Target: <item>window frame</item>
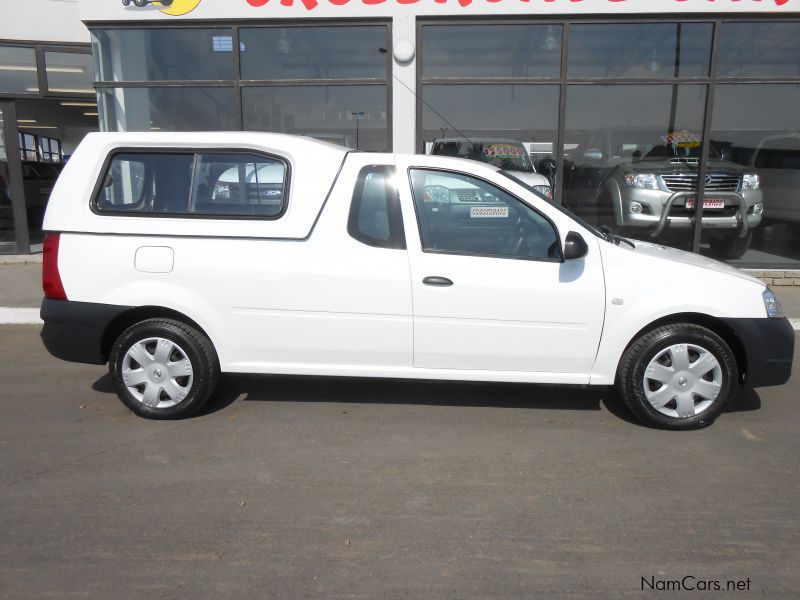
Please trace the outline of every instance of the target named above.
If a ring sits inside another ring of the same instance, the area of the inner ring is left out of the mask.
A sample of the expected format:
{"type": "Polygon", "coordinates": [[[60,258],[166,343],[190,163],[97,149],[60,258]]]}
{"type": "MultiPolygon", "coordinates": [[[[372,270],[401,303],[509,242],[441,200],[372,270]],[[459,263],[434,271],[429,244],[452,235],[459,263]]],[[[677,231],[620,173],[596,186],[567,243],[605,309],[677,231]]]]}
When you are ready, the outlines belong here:
{"type": "Polygon", "coordinates": [[[559,229],[553,220],[547,215],[506,188],[494,182],[475,174],[458,170],[421,166],[409,166],[407,172],[408,178],[420,242],[420,247],[423,253],[470,257],[515,260],[561,264],[565,262],[563,246],[559,229]],[[499,189],[515,200],[543,218],[553,228],[558,246],[559,258],[541,257],[541,258],[521,256],[509,256],[494,254],[426,249],[414,188],[412,171],[418,170],[436,173],[453,174],[471,178],[499,189]]]}
{"type": "Polygon", "coordinates": [[[368,165],[363,167],[359,171],[351,200],[347,226],[348,234],[354,239],[366,245],[377,248],[403,250],[407,249],[399,191],[395,186],[393,190],[389,180],[398,173],[395,166],[389,165],[368,165]],[[359,213],[363,197],[363,192],[366,182],[366,176],[372,173],[379,173],[385,176],[384,187],[390,191],[387,209],[387,216],[389,224],[389,237],[386,241],[374,238],[361,231],[358,226],[359,213]]]}
{"type": "Polygon", "coordinates": [[[108,153],[99,172],[90,200],[90,210],[98,216],[116,216],[140,218],[164,218],[238,221],[247,220],[274,221],[283,217],[288,209],[291,191],[291,162],[284,157],[271,154],[259,149],[243,148],[234,149],[211,147],[207,148],[189,147],[117,147],[108,153]],[[284,166],[283,193],[282,210],[274,215],[236,214],[213,214],[182,212],[144,212],[117,210],[103,210],[98,207],[98,200],[111,165],[115,157],[121,154],[180,154],[193,156],[191,178],[187,198],[187,206],[194,188],[197,163],[199,154],[255,155],[279,162],[284,166]]]}

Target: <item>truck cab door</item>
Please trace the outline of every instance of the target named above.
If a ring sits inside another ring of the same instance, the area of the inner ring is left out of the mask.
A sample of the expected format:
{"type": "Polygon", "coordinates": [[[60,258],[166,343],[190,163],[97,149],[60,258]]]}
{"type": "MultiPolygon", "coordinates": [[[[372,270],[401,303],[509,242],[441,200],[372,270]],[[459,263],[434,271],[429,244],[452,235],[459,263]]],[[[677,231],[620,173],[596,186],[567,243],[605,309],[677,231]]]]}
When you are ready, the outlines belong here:
{"type": "Polygon", "coordinates": [[[408,182],[400,186],[406,226],[413,306],[415,368],[505,372],[503,379],[516,379],[508,373],[526,374],[525,380],[587,384],[600,340],[605,309],[604,281],[597,238],[587,240],[589,252],[585,258],[565,262],[562,258],[563,239],[551,218],[496,184],[464,173],[415,166],[413,156],[403,166],[398,156],[398,171],[408,182]]]}

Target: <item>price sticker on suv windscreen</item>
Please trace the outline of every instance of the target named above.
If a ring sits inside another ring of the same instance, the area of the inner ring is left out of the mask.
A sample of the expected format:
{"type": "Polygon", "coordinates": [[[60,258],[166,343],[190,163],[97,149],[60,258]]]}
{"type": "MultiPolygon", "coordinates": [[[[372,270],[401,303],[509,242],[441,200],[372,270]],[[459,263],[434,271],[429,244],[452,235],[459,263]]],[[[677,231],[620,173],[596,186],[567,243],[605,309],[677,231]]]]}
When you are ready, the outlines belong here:
{"type": "Polygon", "coordinates": [[[507,218],[509,215],[509,211],[508,207],[471,207],[470,212],[470,218],[507,218]]]}
{"type": "Polygon", "coordinates": [[[517,159],[526,153],[523,147],[506,144],[493,144],[484,148],[484,155],[486,158],[517,159]]]}

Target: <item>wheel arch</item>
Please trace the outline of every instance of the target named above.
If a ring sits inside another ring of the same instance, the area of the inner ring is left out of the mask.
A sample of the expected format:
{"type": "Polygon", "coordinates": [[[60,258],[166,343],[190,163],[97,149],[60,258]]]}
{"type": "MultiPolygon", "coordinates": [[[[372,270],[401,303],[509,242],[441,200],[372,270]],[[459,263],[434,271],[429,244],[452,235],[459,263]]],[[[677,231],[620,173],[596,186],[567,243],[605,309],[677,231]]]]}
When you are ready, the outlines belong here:
{"type": "Polygon", "coordinates": [[[684,312],[664,316],[644,326],[629,340],[618,361],[615,373],[615,381],[618,376],[619,366],[625,353],[636,340],[647,332],[662,326],[684,323],[698,325],[706,328],[719,335],[732,350],[737,364],[739,383],[745,382],[748,365],[747,352],[741,340],[729,325],[719,318],[703,313],[684,312]]]}
{"type": "Polygon", "coordinates": [[[101,351],[103,360],[107,361],[113,344],[126,329],[139,322],[154,318],[165,318],[179,321],[196,329],[209,339],[215,348],[212,338],[202,326],[186,315],[178,311],[160,306],[138,306],[125,311],[113,319],[106,327],[101,338],[101,351]]]}

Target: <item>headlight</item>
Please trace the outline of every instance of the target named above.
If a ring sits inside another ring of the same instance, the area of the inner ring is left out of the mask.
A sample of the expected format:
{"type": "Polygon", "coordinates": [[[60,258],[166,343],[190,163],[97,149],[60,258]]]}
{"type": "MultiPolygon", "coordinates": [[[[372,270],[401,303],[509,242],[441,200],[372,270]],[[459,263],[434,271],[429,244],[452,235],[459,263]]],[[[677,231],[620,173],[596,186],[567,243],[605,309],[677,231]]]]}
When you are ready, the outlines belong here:
{"type": "Polygon", "coordinates": [[[752,173],[743,175],[742,184],[742,190],[756,190],[760,188],[760,175],[752,173]]]}
{"type": "Polygon", "coordinates": [[[629,173],[624,176],[625,181],[629,186],[642,189],[651,189],[655,190],[659,189],[658,181],[656,175],[648,173],[636,173],[638,174],[629,173]]]}
{"type": "Polygon", "coordinates": [[[772,290],[768,288],[766,288],[763,293],[763,298],[768,318],[780,318],[784,317],[780,303],[772,290]]]}
{"type": "Polygon", "coordinates": [[[551,186],[545,185],[537,185],[532,187],[533,189],[545,196],[548,200],[552,200],[552,190],[551,186]]]}

